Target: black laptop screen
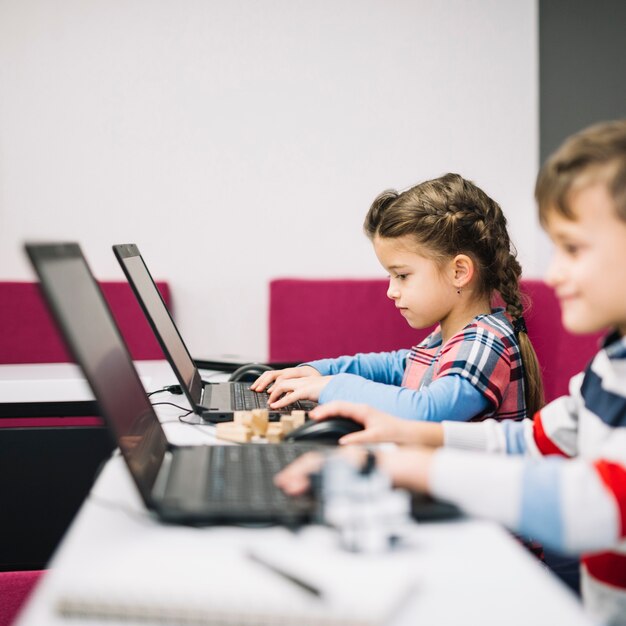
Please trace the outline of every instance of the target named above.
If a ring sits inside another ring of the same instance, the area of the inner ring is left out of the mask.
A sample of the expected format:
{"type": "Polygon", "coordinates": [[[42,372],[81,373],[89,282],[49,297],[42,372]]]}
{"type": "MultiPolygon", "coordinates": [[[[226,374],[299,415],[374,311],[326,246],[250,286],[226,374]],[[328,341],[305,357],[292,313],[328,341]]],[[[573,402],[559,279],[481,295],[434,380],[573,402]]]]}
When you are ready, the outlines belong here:
{"type": "Polygon", "coordinates": [[[198,371],[176,327],[149,271],[135,245],[129,244],[113,246],[118,259],[151,325],[181,384],[185,386],[191,402],[197,405],[201,402],[202,382],[198,371]]]}
{"type": "Polygon", "coordinates": [[[43,292],[71,351],[84,372],[105,419],[112,430],[143,496],[147,500],[168,445],[164,433],[145,392],[129,353],[117,328],[102,294],[76,244],[55,245],[27,245],[27,251],[41,280],[43,292]]]}

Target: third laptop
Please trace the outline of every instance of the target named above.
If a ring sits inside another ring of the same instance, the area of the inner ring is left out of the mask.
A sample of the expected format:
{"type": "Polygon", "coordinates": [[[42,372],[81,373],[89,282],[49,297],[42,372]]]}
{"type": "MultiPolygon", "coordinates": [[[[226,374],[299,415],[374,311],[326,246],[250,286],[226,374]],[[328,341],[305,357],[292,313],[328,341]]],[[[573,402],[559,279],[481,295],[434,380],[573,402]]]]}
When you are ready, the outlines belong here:
{"type": "MultiPolygon", "coordinates": [[[[189,352],[164,302],[141,254],[135,244],[113,245],[113,250],[169,362],[177,377],[181,387],[195,411],[208,421],[215,422],[232,420],[234,411],[267,408],[268,393],[255,393],[249,389],[250,383],[234,382],[210,383],[201,379],[200,373],[189,352]]],[[[308,411],[315,406],[314,402],[302,401],[276,411],[270,410],[270,420],[278,420],[281,414],[297,409],[308,411]]]]}

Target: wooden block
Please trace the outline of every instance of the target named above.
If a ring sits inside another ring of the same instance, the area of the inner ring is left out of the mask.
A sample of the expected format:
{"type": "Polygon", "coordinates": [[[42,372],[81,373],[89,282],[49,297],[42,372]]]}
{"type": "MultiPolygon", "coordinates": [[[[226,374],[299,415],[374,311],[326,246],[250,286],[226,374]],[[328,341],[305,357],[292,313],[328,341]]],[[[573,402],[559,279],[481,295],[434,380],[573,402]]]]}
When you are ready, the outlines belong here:
{"type": "Polygon", "coordinates": [[[233,423],[243,425],[250,427],[252,419],[252,415],[251,411],[235,411],[233,417],[233,423]]]}
{"type": "Polygon", "coordinates": [[[267,409],[256,409],[252,411],[251,427],[254,435],[264,435],[266,434],[269,422],[269,414],[267,409]]]}
{"type": "Polygon", "coordinates": [[[302,410],[296,410],[291,412],[291,416],[293,420],[293,428],[297,428],[303,425],[305,421],[306,416],[306,412],[302,410]]]}
{"type": "Polygon", "coordinates": [[[286,435],[291,432],[294,428],[294,421],[291,415],[282,415],[280,419],[280,424],[282,427],[284,435],[286,435]]]}
{"type": "Polygon", "coordinates": [[[241,443],[246,443],[250,441],[252,436],[252,432],[251,428],[242,424],[237,424],[233,422],[226,422],[222,423],[218,423],[216,427],[216,436],[220,439],[241,443]]]}
{"type": "Polygon", "coordinates": [[[267,430],[266,434],[266,438],[269,443],[279,443],[283,439],[285,434],[281,423],[270,423],[267,430]]]}

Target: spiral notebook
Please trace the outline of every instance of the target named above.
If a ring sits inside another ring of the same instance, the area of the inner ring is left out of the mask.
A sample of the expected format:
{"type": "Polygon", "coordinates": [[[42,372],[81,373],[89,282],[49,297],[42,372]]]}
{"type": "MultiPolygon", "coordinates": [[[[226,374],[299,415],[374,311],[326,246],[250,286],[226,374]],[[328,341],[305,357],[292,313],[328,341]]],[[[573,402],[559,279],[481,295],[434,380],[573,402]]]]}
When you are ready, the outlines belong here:
{"type": "MultiPolygon", "coordinates": [[[[148,624],[253,624],[257,626],[281,624],[332,624],[338,626],[363,626],[385,624],[409,601],[414,590],[413,561],[415,554],[390,553],[381,555],[354,554],[339,550],[334,542],[300,540],[300,536],[287,536],[288,531],[277,530],[278,534],[260,543],[213,541],[211,551],[199,550],[198,536],[176,542],[176,550],[155,550],[149,538],[112,551],[109,544],[94,560],[88,576],[76,571],[58,582],[57,609],[61,615],[85,621],[89,618],[148,624]]],[[[310,529],[309,535],[317,533],[319,529],[310,529]]]]}

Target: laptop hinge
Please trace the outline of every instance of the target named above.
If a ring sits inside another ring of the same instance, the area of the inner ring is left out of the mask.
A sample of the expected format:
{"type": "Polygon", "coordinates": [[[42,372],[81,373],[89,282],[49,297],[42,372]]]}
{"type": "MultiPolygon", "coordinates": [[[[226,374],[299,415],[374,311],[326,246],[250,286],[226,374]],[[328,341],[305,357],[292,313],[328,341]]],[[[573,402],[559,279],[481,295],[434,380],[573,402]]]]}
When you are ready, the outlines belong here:
{"type": "Polygon", "coordinates": [[[203,385],[199,404],[203,407],[210,408],[210,404],[209,404],[211,397],[211,384],[204,381],[202,381],[203,385]]]}
{"type": "Polygon", "coordinates": [[[171,451],[166,451],[163,458],[159,471],[152,490],[152,496],[155,501],[161,501],[164,497],[171,469],[173,459],[173,455],[171,451]]]}

